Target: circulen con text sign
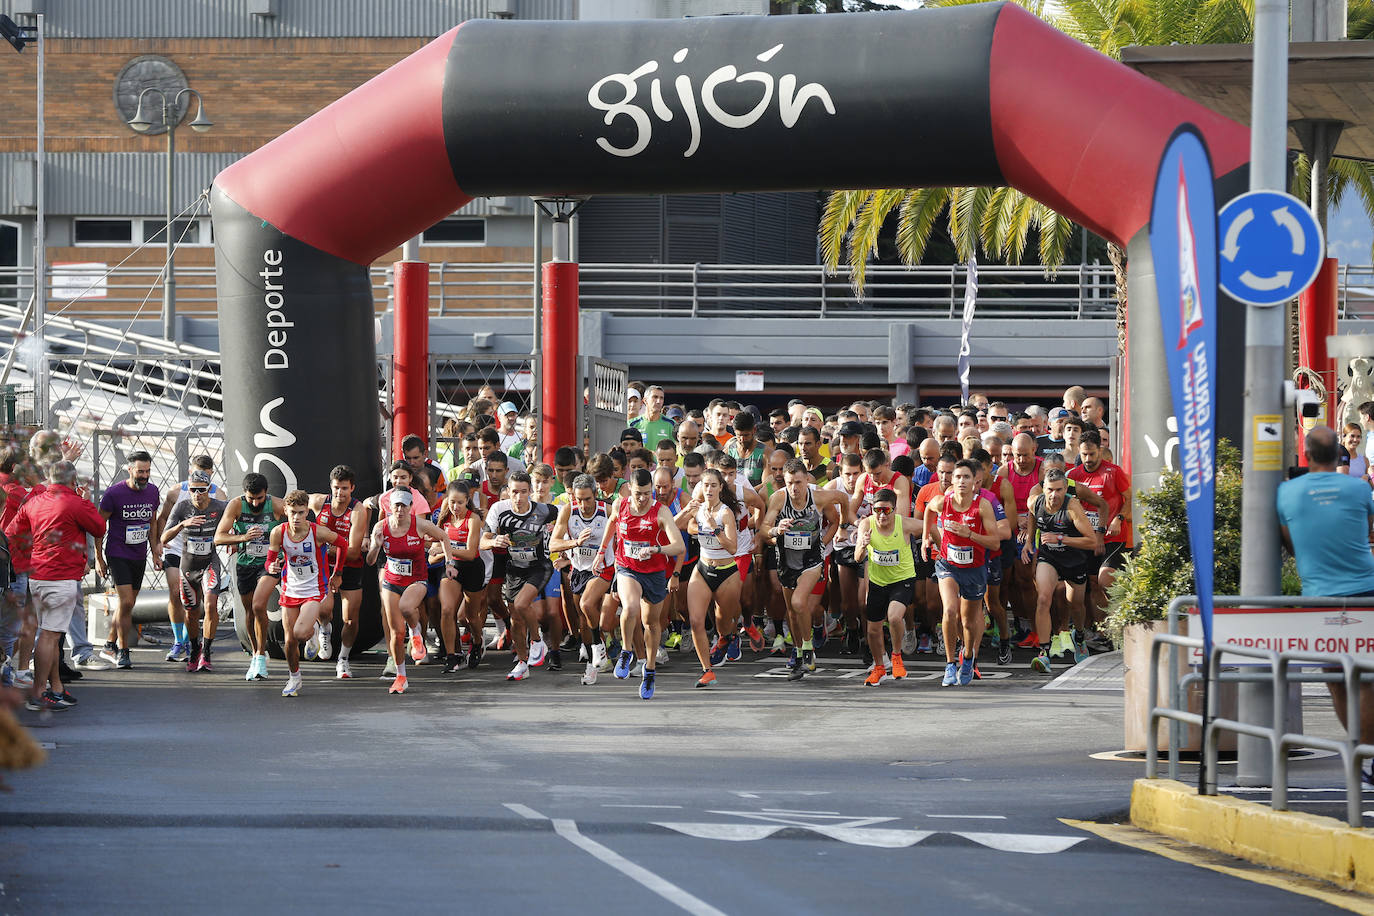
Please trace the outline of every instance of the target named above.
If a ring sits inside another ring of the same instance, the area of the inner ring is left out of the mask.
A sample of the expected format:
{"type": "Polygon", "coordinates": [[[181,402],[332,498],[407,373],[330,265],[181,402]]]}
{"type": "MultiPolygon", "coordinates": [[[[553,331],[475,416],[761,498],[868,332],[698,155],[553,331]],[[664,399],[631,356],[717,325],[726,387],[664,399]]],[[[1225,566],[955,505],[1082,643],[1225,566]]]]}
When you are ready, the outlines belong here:
{"type": "Polygon", "coordinates": [[[1218,291],[1217,215],[1210,157],[1201,135],[1192,124],[1181,125],[1165,147],[1156,180],[1149,231],[1153,253],[1166,359],[1179,438],[1179,469],[1182,474],[1191,549],[1206,652],[1210,652],[1212,633],[1215,444],[1214,385],[1216,366],[1216,302],[1218,291]]]}

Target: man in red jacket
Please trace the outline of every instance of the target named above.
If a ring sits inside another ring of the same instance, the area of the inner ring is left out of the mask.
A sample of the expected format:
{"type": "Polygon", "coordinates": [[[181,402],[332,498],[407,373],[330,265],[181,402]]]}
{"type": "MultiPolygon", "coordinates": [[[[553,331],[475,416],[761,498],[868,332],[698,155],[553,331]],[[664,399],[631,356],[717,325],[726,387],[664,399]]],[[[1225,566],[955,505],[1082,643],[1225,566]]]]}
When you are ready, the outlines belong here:
{"type": "Polygon", "coordinates": [[[80,580],[87,570],[86,535],[103,538],[107,524],[93,503],[76,495],[77,470],[71,462],[63,460],[50,465],[47,472],[48,486],[40,495],[30,497],[6,527],[5,534],[12,540],[30,545],[31,563],[29,586],[37,609],[39,632],[34,655],[34,679],[26,706],[34,711],[66,709],[76,701],[62,684],[59,671],[62,639],[81,600],[80,580]]]}

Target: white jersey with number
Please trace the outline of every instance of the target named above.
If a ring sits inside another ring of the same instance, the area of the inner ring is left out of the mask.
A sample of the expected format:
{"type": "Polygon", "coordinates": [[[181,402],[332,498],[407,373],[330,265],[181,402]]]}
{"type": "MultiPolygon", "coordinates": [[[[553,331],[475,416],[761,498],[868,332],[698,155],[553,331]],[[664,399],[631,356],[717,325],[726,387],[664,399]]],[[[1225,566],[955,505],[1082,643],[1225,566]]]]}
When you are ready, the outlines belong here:
{"type": "Polygon", "coordinates": [[[584,544],[563,552],[569,557],[573,569],[585,571],[599,571],[607,565],[614,562],[613,548],[609,547],[599,567],[595,563],[596,554],[601,545],[609,520],[608,514],[605,504],[598,501],[593,516],[589,519],[584,518],[576,505],[572,505],[568,521],[568,537],[575,540],[585,531],[589,530],[593,533],[584,544]]]}
{"type": "Polygon", "coordinates": [[[292,540],[289,526],[284,527],[282,542],[284,557],[281,588],[284,596],[296,599],[322,599],[327,593],[328,586],[323,557],[323,546],[315,539],[316,524],[312,522],[308,532],[300,543],[292,540]]]}

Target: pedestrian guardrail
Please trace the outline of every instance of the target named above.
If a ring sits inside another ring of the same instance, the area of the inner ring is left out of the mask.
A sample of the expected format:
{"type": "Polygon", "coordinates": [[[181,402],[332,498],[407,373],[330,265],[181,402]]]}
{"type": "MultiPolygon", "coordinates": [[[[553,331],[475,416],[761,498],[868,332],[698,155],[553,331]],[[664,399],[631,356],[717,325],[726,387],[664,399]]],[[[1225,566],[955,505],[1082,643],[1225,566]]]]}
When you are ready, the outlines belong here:
{"type": "MultiPolygon", "coordinates": [[[[1228,682],[1271,683],[1274,703],[1272,724],[1249,723],[1214,715],[1216,691],[1203,691],[1210,698],[1204,714],[1189,712],[1182,704],[1183,691],[1203,678],[1198,672],[1170,678],[1170,705],[1159,706],[1159,665],[1162,650],[1169,649],[1168,671],[1177,671],[1177,649],[1202,650],[1203,639],[1179,635],[1175,629],[1186,608],[1196,605],[1196,596],[1180,596],[1170,603],[1167,614],[1170,633],[1154,635],[1151,646],[1148,697],[1149,717],[1146,748],[1146,778],[1158,778],[1158,743],[1155,738],[1160,720],[1169,720],[1168,778],[1177,780],[1182,726],[1189,725],[1202,729],[1202,763],[1205,776],[1198,794],[1217,795],[1218,732],[1230,731],[1270,742],[1273,778],[1271,805],[1275,810],[1288,810],[1288,748],[1306,747],[1333,752],[1341,757],[1346,790],[1347,820],[1352,827],[1363,827],[1360,761],[1374,756],[1374,745],[1360,743],[1360,683],[1374,683],[1374,658],[1362,658],[1351,654],[1265,649],[1215,641],[1206,668],[1209,684],[1228,682]],[[1339,740],[1287,731],[1289,683],[1340,682],[1346,686],[1346,739],[1339,740]],[[1265,664],[1259,669],[1221,671],[1223,655],[1255,659],[1265,664]],[[1340,668],[1339,672],[1306,668],[1340,668]]],[[[1314,598],[1291,596],[1214,596],[1214,607],[1243,608],[1326,607],[1341,609],[1370,606],[1367,599],[1314,598]]]]}

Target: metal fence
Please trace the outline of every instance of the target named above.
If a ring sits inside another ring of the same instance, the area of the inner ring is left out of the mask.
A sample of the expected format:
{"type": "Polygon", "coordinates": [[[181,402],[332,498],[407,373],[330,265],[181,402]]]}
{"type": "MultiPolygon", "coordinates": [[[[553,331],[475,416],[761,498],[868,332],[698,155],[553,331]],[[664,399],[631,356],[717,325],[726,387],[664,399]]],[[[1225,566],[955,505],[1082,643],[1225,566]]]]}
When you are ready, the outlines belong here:
{"type": "MultiPolygon", "coordinates": [[[[1168,777],[1177,780],[1182,724],[1202,728],[1202,760],[1205,776],[1198,794],[1217,795],[1218,732],[1227,731],[1269,741],[1273,775],[1271,806],[1276,810],[1288,810],[1288,748],[1307,747],[1334,752],[1341,757],[1345,785],[1348,823],[1353,827],[1363,827],[1361,761],[1374,756],[1374,746],[1360,743],[1360,683],[1374,683],[1374,660],[1349,654],[1267,650],[1220,642],[1213,645],[1207,668],[1210,682],[1267,682],[1272,685],[1274,701],[1273,716],[1270,724],[1249,723],[1215,716],[1215,691],[1209,691],[1209,708],[1204,715],[1185,710],[1181,700],[1188,685],[1203,678],[1196,672],[1170,679],[1170,702],[1166,707],[1159,704],[1159,660],[1162,650],[1169,649],[1169,671],[1177,671],[1177,649],[1202,650],[1204,640],[1178,635],[1175,624],[1187,607],[1197,604],[1197,596],[1180,596],[1166,610],[1170,633],[1156,635],[1151,643],[1148,703],[1150,709],[1146,758],[1146,778],[1158,777],[1158,746],[1154,739],[1160,719],[1169,720],[1168,777]],[[1287,731],[1289,684],[1313,682],[1342,682],[1347,694],[1347,730],[1343,741],[1287,731]],[[1267,663],[1268,670],[1222,671],[1220,666],[1223,655],[1253,658],[1267,663]],[[1340,668],[1340,672],[1308,671],[1307,667],[1340,668]]],[[[1285,596],[1214,596],[1216,607],[1282,608],[1291,606],[1345,608],[1368,607],[1369,601],[1285,596]]]]}
{"type": "Polygon", "coordinates": [[[583,394],[579,401],[581,406],[578,426],[583,432],[587,456],[619,444],[619,434],[626,426],[626,404],[628,380],[628,367],[624,364],[615,363],[600,358],[583,356],[579,360],[580,374],[583,381],[583,394]]]}
{"type": "Polygon", "coordinates": [[[493,411],[503,402],[512,402],[520,413],[530,411],[533,392],[533,367],[529,355],[431,355],[429,364],[430,404],[430,441],[435,441],[436,437],[452,438],[452,428],[447,421],[472,418],[466,416],[466,408],[487,386],[494,397],[493,411]]]}

